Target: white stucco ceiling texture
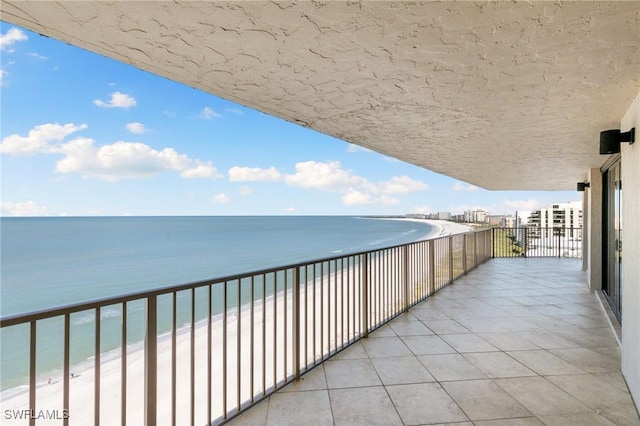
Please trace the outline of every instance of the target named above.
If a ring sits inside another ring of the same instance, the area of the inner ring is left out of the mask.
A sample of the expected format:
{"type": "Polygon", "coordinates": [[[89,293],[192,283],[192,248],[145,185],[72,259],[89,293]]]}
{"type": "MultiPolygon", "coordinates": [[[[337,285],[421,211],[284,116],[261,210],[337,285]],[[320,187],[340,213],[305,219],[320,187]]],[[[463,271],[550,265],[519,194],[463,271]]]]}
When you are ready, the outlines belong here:
{"type": "Polygon", "coordinates": [[[640,89],[640,2],[494,2],[490,3],[452,2],[299,2],[36,2],[2,1],[2,19],[79,46],[219,96],[385,154],[490,189],[572,189],[605,159],[598,155],[598,132],[619,126],[620,119],[640,89]]]}

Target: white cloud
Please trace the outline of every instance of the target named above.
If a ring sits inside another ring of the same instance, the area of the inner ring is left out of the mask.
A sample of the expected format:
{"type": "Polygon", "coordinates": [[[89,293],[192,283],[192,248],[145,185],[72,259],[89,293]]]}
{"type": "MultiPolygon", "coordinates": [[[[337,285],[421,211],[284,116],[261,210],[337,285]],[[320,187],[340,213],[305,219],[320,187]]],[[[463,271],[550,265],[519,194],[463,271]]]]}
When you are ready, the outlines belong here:
{"type": "Polygon", "coordinates": [[[240,187],[239,194],[243,196],[247,196],[255,192],[254,189],[247,186],[240,187]]]}
{"type": "Polygon", "coordinates": [[[129,95],[117,91],[111,94],[111,99],[107,102],[97,99],[93,101],[96,106],[107,108],[130,108],[137,105],[137,103],[135,99],[129,95]]]}
{"type": "Polygon", "coordinates": [[[386,205],[398,204],[400,200],[390,195],[403,194],[427,190],[428,186],[426,183],[412,179],[407,176],[396,176],[387,181],[375,184],[364,178],[344,169],[339,161],[319,162],[315,161],[297,162],[294,174],[283,174],[274,167],[266,169],[234,166],[229,171],[229,179],[233,182],[267,182],[284,181],[290,186],[306,189],[317,190],[342,194],[342,200],[345,205],[379,204],[386,205]]]}
{"type": "Polygon", "coordinates": [[[376,202],[377,204],[390,205],[395,205],[400,203],[400,200],[394,197],[388,196],[389,195],[384,195],[377,199],[376,202]]]}
{"type": "Polygon", "coordinates": [[[243,115],[244,113],[242,110],[233,108],[225,108],[224,111],[232,113],[238,115],[243,115]]]}
{"type": "Polygon", "coordinates": [[[512,210],[530,210],[528,211],[539,209],[543,207],[542,202],[533,198],[528,200],[504,200],[503,204],[507,210],[511,209],[512,210]]]}
{"type": "Polygon", "coordinates": [[[200,114],[200,118],[207,119],[209,119],[218,118],[222,116],[209,107],[207,106],[202,110],[200,114]]]}
{"type": "Polygon", "coordinates": [[[0,86],[3,85],[4,81],[5,81],[5,77],[8,76],[8,72],[2,69],[0,69],[0,86]]]}
{"type": "Polygon", "coordinates": [[[195,160],[195,166],[185,170],[180,175],[185,178],[218,178],[222,176],[212,164],[211,162],[205,163],[199,160],[195,160]]]}
{"type": "Polygon", "coordinates": [[[372,195],[364,192],[353,189],[350,189],[347,193],[342,196],[342,201],[344,205],[369,205],[373,204],[388,205],[396,205],[401,201],[396,198],[385,195],[378,197],[372,195]]]}
{"type": "MultiPolygon", "coordinates": [[[[111,145],[96,146],[93,140],[85,138],[78,138],[66,144],[64,148],[65,157],[57,163],[56,170],[61,173],[76,173],[88,177],[98,178],[109,181],[116,181],[121,179],[149,177],[163,172],[174,171],[185,173],[189,175],[194,166],[194,161],[189,159],[187,155],[177,153],[173,148],[168,148],[158,151],[142,143],[119,141],[111,145]]],[[[192,172],[190,177],[199,177],[196,172],[192,172]]]]}
{"type": "Polygon", "coordinates": [[[271,182],[281,180],[281,173],[273,166],[267,169],[234,166],[228,172],[230,182],[271,182]]]}
{"type": "Polygon", "coordinates": [[[158,151],[143,143],[119,141],[112,144],[97,146],[94,140],[89,138],[79,138],[63,143],[65,137],[80,130],[87,128],[86,124],[77,125],[70,123],[63,125],[50,123],[36,126],[26,136],[12,135],[5,137],[0,144],[0,152],[12,155],[60,154],[64,157],[56,164],[56,171],[60,173],[76,173],[84,176],[112,181],[129,178],[142,178],[169,171],[179,172],[183,178],[217,178],[221,176],[212,163],[190,158],[185,154],[180,154],[170,147],[158,151]]]}
{"type": "Polygon", "coordinates": [[[387,194],[405,194],[420,191],[426,191],[429,186],[425,183],[420,181],[414,180],[407,176],[395,176],[388,181],[379,183],[379,188],[382,193],[387,194]]]}
{"type": "Polygon", "coordinates": [[[473,185],[469,184],[465,184],[461,182],[456,182],[453,187],[452,186],[453,191],[464,192],[474,192],[478,190],[479,188],[473,185]]]}
{"type": "Polygon", "coordinates": [[[1,206],[1,216],[45,216],[49,215],[47,207],[41,205],[33,201],[19,202],[2,201],[1,206]]]}
{"type": "Polygon", "coordinates": [[[179,154],[171,148],[166,148],[161,151],[154,150],[145,144],[119,141],[110,145],[96,146],[93,140],[86,138],[78,138],[66,144],[64,148],[65,157],[57,163],[56,170],[61,173],[77,173],[87,177],[93,177],[110,181],[114,181],[127,178],[135,178],[148,177],[166,171],[183,171],[191,167],[191,161],[185,154],[179,154]]]}
{"type": "Polygon", "coordinates": [[[348,205],[365,204],[381,204],[388,205],[400,203],[398,199],[389,196],[395,194],[406,194],[417,191],[427,190],[428,186],[423,182],[414,180],[407,176],[400,176],[392,177],[389,181],[385,181],[375,184],[360,176],[355,175],[350,171],[342,169],[340,162],[323,162],[308,161],[296,164],[296,173],[285,177],[287,184],[307,189],[314,189],[345,194],[342,198],[344,204],[348,205]]]}
{"type": "Polygon", "coordinates": [[[223,193],[219,193],[213,197],[213,200],[215,203],[224,204],[231,202],[231,198],[227,196],[227,195],[223,193]]]}
{"type": "Polygon", "coordinates": [[[0,153],[4,153],[12,155],[31,155],[45,153],[56,153],[61,152],[63,147],[60,143],[67,136],[73,133],[87,128],[86,124],[77,125],[70,123],[63,125],[56,123],[49,123],[36,126],[30,131],[27,136],[22,136],[15,134],[5,137],[0,144],[0,153]]]}
{"type": "Polygon", "coordinates": [[[17,42],[26,41],[28,38],[24,32],[17,28],[14,27],[10,29],[4,34],[0,35],[0,50],[4,50],[8,47],[11,46],[17,42]]]}
{"type": "Polygon", "coordinates": [[[42,60],[46,60],[49,58],[47,57],[42,55],[36,52],[30,52],[32,53],[28,53],[28,56],[38,59],[42,60]]]}
{"type": "Polygon", "coordinates": [[[371,188],[372,186],[366,179],[354,175],[349,171],[342,169],[341,163],[337,161],[327,162],[306,161],[295,164],[296,173],[285,177],[285,180],[288,185],[299,187],[306,189],[316,189],[335,192],[344,192],[346,189],[356,187],[364,187],[371,188]]]}
{"type": "Polygon", "coordinates": [[[294,213],[298,211],[298,208],[292,206],[288,207],[285,211],[288,213],[294,213]]]}
{"type": "Polygon", "coordinates": [[[143,123],[137,122],[132,122],[125,125],[126,129],[130,132],[134,134],[143,134],[147,132],[147,130],[145,127],[143,123]]]}
{"type": "Polygon", "coordinates": [[[361,205],[374,204],[374,201],[371,195],[363,192],[352,189],[350,189],[347,193],[342,196],[342,200],[343,204],[348,205],[361,205]]]}

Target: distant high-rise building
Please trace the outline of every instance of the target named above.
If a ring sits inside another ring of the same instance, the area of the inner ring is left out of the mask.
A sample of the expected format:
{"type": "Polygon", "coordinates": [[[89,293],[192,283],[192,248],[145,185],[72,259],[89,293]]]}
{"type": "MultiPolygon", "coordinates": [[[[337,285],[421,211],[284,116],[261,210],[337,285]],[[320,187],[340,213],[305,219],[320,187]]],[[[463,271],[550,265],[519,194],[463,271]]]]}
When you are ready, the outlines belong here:
{"type": "Polygon", "coordinates": [[[474,210],[469,210],[464,212],[464,221],[470,223],[485,223],[490,222],[489,218],[489,214],[487,211],[480,209],[476,209],[474,210]]]}
{"type": "Polygon", "coordinates": [[[554,204],[542,209],[533,211],[529,217],[527,223],[528,227],[544,229],[548,229],[547,233],[554,230],[562,235],[566,234],[564,230],[576,228],[582,228],[583,222],[582,201],[554,204]]]}

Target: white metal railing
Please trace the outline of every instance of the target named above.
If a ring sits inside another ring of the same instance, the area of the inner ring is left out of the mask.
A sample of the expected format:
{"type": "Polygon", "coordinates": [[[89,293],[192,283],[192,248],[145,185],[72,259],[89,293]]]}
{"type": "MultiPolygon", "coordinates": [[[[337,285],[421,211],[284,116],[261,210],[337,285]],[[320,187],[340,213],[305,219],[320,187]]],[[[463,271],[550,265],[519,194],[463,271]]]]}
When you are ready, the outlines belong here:
{"type": "MultiPolygon", "coordinates": [[[[121,296],[0,319],[1,333],[16,329],[15,336],[29,336],[24,355],[28,362],[26,392],[3,401],[4,419],[17,421],[18,417],[33,425],[39,416],[54,411],[62,424],[110,423],[133,424],[217,424],[224,423],[335,354],[492,257],[493,235],[491,228],[408,244],[121,296]],[[59,382],[43,386],[38,361],[44,350],[41,338],[61,334],[62,355],[59,382]],[[81,315],[91,318],[93,341],[88,344],[74,340],[79,327],[88,327],[85,320],[80,326],[74,319],[81,315]],[[72,369],[72,352],[81,358],[94,358],[78,375],[72,369]],[[143,347],[134,341],[144,333],[143,347]]],[[[19,345],[3,347],[3,351],[18,350],[19,345]]]]}

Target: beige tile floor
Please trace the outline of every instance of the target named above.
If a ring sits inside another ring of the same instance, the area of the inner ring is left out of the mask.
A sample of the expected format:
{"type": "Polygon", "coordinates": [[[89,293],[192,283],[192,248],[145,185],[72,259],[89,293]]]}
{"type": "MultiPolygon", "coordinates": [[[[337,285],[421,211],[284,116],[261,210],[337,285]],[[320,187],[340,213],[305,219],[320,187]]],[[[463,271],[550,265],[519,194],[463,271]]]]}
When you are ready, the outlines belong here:
{"type": "Polygon", "coordinates": [[[423,425],[445,424],[466,425],[640,425],[637,412],[620,371],[620,351],[600,302],[585,287],[586,279],[579,260],[557,259],[496,259],[488,262],[420,304],[306,374],[297,382],[276,393],[231,423],[235,425],[423,425]]]}

